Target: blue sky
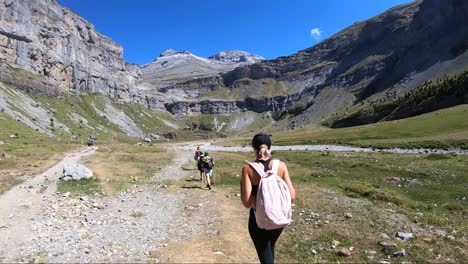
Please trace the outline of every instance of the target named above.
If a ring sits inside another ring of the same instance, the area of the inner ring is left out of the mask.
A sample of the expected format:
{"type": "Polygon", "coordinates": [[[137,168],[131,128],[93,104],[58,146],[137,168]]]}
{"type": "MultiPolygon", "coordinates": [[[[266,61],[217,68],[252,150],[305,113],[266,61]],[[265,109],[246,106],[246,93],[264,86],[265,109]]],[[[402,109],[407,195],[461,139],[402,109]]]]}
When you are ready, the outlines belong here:
{"type": "Polygon", "coordinates": [[[218,53],[219,51],[232,49],[243,50],[271,59],[281,56],[289,55],[313,45],[354,23],[374,16],[394,6],[410,2],[410,0],[217,0],[57,0],[60,4],[73,10],[92,23],[99,32],[111,38],[124,47],[124,57],[126,61],[140,64],[149,63],[166,49],[187,50],[197,55],[205,57],[218,53]]]}

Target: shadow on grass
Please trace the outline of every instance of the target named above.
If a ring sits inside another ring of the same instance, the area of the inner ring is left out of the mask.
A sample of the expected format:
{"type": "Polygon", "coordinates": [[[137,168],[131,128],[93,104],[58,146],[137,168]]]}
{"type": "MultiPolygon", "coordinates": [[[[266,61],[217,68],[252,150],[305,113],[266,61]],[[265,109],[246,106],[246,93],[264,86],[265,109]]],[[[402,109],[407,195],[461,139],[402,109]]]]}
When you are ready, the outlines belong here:
{"type": "Polygon", "coordinates": [[[199,169],[195,168],[191,168],[181,167],[182,170],[187,171],[195,171],[199,169]]]}
{"type": "Polygon", "coordinates": [[[179,188],[186,189],[193,189],[208,190],[205,188],[203,188],[199,186],[183,186],[179,188]]]}
{"type": "Polygon", "coordinates": [[[187,179],[184,181],[189,182],[200,182],[200,180],[195,178],[191,178],[193,179],[187,179]]]}

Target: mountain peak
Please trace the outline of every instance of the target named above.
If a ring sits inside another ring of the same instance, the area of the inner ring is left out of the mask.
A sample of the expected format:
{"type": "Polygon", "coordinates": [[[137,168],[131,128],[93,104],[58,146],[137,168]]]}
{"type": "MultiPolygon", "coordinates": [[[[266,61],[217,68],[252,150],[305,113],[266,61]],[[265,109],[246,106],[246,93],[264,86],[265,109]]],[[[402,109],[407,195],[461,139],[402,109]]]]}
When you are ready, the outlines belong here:
{"type": "Polygon", "coordinates": [[[167,49],[169,50],[165,50],[162,54],[161,52],[160,57],[165,57],[172,56],[178,54],[183,54],[188,55],[192,54],[191,52],[187,51],[177,51],[173,49],[167,49]]]}
{"type": "Polygon", "coordinates": [[[172,49],[168,49],[166,50],[160,54],[160,57],[170,56],[176,54],[177,52],[176,50],[172,49]]]}
{"type": "Polygon", "coordinates": [[[208,59],[219,61],[230,64],[239,64],[237,63],[246,64],[252,64],[266,59],[262,57],[261,56],[252,54],[244,51],[236,50],[228,50],[226,51],[222,51],[217,54],[208,57],[208,59]]]}

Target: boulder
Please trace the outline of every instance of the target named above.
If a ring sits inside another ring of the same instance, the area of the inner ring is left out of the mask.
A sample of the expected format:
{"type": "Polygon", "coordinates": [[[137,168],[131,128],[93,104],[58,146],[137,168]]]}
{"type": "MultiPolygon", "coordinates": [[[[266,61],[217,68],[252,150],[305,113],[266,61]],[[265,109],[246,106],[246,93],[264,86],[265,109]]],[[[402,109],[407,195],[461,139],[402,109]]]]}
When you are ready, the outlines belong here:
{"type": "Polygon", "coordinates": [[[395,257],[401,257],[406,256],[406,251],[404,248],[399,251],[393,253],[392,255],[395,257]]]}
{"type": "Polygon", "coordinates": [[[385,180],[385,182],[396,184],[402,183],[401,182],[401,178],[397,177],[387,177],[383,180],[385,180]]]}
{"type": "Polygon", "coordinates": [[[347,257],[351,256],[351,251],[349,249],[345,248],[341,248],[338,253],[338,255],[347,257]]]}
{"type": "Polygon", "coordinates": [[[395,236],[396,237],[401,240],[409,240],[413,239],[414,236],[413,233],[397,232],[395,236]]]}
{"type": "Polygon", "coordinates": [[[65,180],[74,180],[89,179],[94,177],[93,173],[91,170],[84,166],[79,164],[65,164],[63,170],[63,174],[60,178],[60,179],[65,180]]]}
{"type": "Polygon", "coordinates": [[[378,244],[382,246],[382,251],[386,252],[387,253],[391,252],[391,250],[395,249],[397,245],[394,243],[390,243],[383,241],[378,244]]]}
{"type": "Polygon", "coordinates": [[[162,137],[158,134],[151,134],[150,133],[149,138],[155,140],[160,140],[161,138],[162,137]]]}
{"type": "Polygon", "coordinates": [[[381,238],[387,240],[391,240],[391,237],[385,233],[382,233],[378,236],[381,238]]]}

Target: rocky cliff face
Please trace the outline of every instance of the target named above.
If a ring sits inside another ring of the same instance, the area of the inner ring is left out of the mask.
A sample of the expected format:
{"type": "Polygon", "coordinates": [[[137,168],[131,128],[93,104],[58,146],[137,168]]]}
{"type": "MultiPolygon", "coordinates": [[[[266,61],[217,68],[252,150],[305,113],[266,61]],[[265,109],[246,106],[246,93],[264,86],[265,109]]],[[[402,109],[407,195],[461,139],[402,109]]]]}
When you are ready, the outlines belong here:
{"type": "Polygon", "coordinates": [[[242,100],[210,100],[188,101],[177,101],[165,104],[166,109],[173,114],[179,117],[201,114],[229,115],[235,113],[249,111],[257,113],[271,112],[274,114],[273,118],[280,118],[278,114],[283,112],[300,100],[300,94],[290,94],[292,95],[256,98],[248,97],[242,100]]]}
{"type": "Polygon", "coordinates": [[[127,65],[123,60],[122,47],[109,38],[97,33],[92,25],[73,12],[57,4],[54,0],[29,1],[0,0],[0,47],[1,77],[2,81],[14,83],[26,89],[37,90],[34,80],[29,82],[14,72],[16,68],[32,73],[39,85],[39,92],[45,92],[40,87],[48,86],[47,93],[69,92],[73,93],[88,92],[97,92],[115,97],[119,96],[123,98],[128,94],[133,82],[139,75],[139,68],[127,65]]]}
{"type": "Polygon", "coordinates": [[[436,0],[424,0],[393,8],[380,15],[363,22],[354,24],[315,46],[299,52],[293,55],[238,68],[223,75],[226,86],[230,86],[237,80],[245,78],[256,79],[271,78],[284,83],[287,88],[294,84],[301,87],[303,97],[317,98],[304,115],[318,117],[329,114],[330,108],[325,106],[331,104],[337,109],[341,109],[366,98],[378,97],[389,91],[394,92],[406,92],[427,80],[468,66],[468,27],[460,26],[468,23],[468,2],[463,0],[440,1],[436,0]]]}
{"type": "Polygon", "coordinates": [[[236,50],[231,50],[227,51],[222,51],[219,53],[208,57],[208,59],[219,61],[229,64],[235,65],[237,67],[245,65],[249,65],[252,64],[265,60],[263,57],[256,55],[248,53],[248,52],[236,50]]]}

